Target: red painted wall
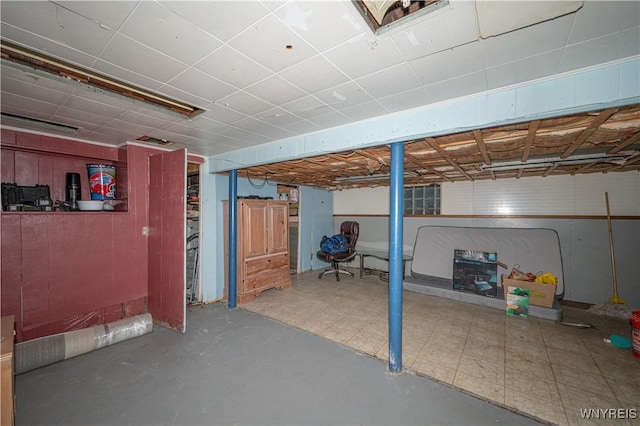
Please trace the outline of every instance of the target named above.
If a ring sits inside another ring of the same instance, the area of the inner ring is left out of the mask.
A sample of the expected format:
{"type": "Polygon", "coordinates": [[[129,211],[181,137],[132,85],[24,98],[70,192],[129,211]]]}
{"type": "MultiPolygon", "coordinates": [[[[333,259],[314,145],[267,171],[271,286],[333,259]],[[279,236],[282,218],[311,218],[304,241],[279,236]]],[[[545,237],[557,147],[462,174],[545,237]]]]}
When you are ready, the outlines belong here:
{"type": "Polygon", "coordinates": [[[1,246],[0,315],[16,314],[17,342],[108,322],[146,312],[148,273],[148,242],[142,231],[148,224],[148,155],[159,151],[134,145],[119,148],[89,144],[69,140],[2,129],[1,170],[2,182],[14,182],[20,185],[50,184],[52,199],[64,200],[66,172],[78,172],[82,176],[82,199],[89,199],[88,179],[85,164],[97,162],[117,165],[118,200],[123,198],[122,211],[110,212],[2,212],[0,217],[2,231],[1,246]]]}

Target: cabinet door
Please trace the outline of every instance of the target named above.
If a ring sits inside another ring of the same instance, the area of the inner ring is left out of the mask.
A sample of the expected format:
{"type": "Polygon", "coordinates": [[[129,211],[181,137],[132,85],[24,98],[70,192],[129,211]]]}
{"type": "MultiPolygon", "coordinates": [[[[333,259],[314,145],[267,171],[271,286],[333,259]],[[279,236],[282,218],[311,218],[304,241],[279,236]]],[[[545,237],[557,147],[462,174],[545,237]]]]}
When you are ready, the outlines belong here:
{"type": "Polygon", "coordinates": [[[268,216],[267,205],[265,202],[256,202],[251,201],[242,203],[242,221],[243,231],[242,231],[244,258],[258,256],[268,254],[267,225],[268,216]]]}
{"type": "Polygon", "coordinates": [[[271,204],[269,211],[269,249],[270,253],[274,253],[287,252],[289,243],[288,230],[288,206],[284,203],[280,203],[278,204],[271,204]]]}

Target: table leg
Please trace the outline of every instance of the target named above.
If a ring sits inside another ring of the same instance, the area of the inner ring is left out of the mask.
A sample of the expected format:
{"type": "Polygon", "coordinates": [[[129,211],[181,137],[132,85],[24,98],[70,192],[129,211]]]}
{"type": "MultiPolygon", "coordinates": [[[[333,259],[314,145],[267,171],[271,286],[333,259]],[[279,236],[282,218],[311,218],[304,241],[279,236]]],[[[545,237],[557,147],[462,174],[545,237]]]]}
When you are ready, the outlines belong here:
{"type": "Polygon", "coordinates": [[[358,254],[358,255],[360,259],[360,279],[364,278],[363,277],[364,261],[364,256],[362,254],[358,254]]]}

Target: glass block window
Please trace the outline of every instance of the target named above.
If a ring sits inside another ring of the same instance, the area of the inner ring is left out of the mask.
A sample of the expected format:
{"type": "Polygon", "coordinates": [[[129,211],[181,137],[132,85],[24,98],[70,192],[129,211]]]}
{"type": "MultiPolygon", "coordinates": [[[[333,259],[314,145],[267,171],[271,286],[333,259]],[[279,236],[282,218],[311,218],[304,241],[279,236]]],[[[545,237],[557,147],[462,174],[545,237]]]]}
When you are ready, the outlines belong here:
{"type": "Polygon", "coordinates": [[[422,186],[404,187],[404,215],[440,215],[440,184],[429,184],[431,185],[422,186]]]}

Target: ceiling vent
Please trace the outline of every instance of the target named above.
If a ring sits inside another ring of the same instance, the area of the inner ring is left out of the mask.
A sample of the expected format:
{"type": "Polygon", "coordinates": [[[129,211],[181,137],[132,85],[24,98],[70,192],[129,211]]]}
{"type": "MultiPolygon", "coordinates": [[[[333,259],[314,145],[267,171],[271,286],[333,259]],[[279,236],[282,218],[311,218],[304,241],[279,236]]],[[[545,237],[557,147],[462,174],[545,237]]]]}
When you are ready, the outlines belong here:
{"type": "Polygon", "coordinates": [[[137,138],[136,140],[143,142],[164,146],[168,146],[174,144],[174,142],[166,140],[167,139],[159,139],[154,137],[146,136],[147,135],[137,138]]]}
{"type": "Polygon", "coordinates": [[[448,0],[430,0],[420,1],[404,0],[400,1],[394,0],[353,0],[356,6],[374,32],[381,32],[399,23],[408,21],[408,18],[414,18],[431,12],[443,6],[448,4],[448,0]]]}
{"type": "Polygon", "coordinates": [[[74,65],[3,40],[0,40],[2,60],[10,61],[34,69],[42,71],[83,84],[99,88],[132,99],[155,105],[186,116],[190,118],[204,111],[196,107],[131,85],[74,65]]]}

